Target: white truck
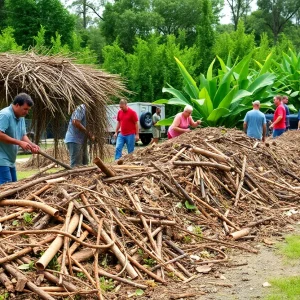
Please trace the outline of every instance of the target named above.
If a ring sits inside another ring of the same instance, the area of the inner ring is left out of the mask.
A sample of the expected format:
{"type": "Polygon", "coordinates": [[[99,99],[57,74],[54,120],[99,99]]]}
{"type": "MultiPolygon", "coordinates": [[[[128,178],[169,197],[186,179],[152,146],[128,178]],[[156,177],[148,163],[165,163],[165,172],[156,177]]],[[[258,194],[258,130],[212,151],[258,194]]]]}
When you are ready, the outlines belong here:
{"type": "MultiPolygon", "coordinates": [[[[155,105],[151,103],[147,102],[135,102],[133,103],[128,103],[128,106],[136,112],[138,116],[139,120],[139,134],[141,142],[145,145],[149,144],[152,138],[152,116],[155,112],[157,106],[161,108],[161,119],[165,118],[165,105],[155,105]]],[[[117,122],[117,114],[119,110],[119,103],[114,105],[108,105],[106,110],[108,123],[108,130],[107,128],[108,136],[108,142],[114,145],[115,141],[113,137],[116,128],[117,122]]],[[[165,128],[163,125],[161,128],[161,134],[165,133],[165,128]]]]}

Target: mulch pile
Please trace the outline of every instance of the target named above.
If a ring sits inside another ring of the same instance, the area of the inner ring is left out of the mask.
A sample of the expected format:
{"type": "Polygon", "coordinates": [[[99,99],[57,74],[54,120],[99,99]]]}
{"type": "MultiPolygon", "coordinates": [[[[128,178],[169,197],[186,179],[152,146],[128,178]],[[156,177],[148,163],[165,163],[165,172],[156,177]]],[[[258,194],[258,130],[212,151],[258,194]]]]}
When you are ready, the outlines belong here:
{"type": "Polygon", "coordinates": [[[125,156],[117,163],[107,166],[112,177],[107,176],[96,167],[82,168],[64,171],[47,176],[5,185],[0,188],[0,218],[1,228],[0,263],[4,271],[0,276],[0,280],[10,294],[26,298],[52,299],[79,294],[92,299],[119,299],[148,293],[158,285],[174,281],[188,282],[197,274],[208,272],[213,267],[229,261],[228,250],[240,249],[256,253],[252,241],[267,241],[270,236],[281,231],[283,227],[299,218],[300,182],[299,157],[300,153],[300,132],[290,131],[275,140],[269,140],[263,144],[249,138],[242,132],[234,129],[206,128],[196,130],[160,144],[139,149],[132,154],[125,156]]]}

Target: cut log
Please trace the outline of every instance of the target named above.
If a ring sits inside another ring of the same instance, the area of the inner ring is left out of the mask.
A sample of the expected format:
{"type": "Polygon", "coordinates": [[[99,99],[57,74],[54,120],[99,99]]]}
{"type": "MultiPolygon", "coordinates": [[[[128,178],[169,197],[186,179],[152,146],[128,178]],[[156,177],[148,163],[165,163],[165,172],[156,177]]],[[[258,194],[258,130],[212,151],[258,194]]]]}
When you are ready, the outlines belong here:
{"type": "Polygon", "coordinates": [[[116,176],[116,173],[111,166],[109,167],[98,157],[96,157],[93,161],[93,163],[95,163],[107,177],[112,177],[116,176]]]}

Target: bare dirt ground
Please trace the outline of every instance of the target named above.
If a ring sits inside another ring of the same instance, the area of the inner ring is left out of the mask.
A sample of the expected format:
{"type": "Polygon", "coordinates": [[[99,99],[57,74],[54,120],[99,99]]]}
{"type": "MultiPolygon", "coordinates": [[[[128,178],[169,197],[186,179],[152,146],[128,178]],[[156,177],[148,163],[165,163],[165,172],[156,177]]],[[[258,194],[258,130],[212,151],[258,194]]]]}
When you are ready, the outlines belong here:
{"type": "Polygon", "coordinates": [[[284,233],[280,233],[276,236],[271,237],[268,241],[271,245],[264,243],[254,243],[254,247],[260,252],[257,254],[247,253],[243,251],[235,250],[228,254],[230,259],[225,265],[214,265],[209,273],[205,274],[201,274],[193,280],[187,283],[171,283],[166,287],[155,288],[143,299],[198,299],[221,300],[229,300],[262,299],[271,292],[270,287],[264,287],[263,284],[267,282],[269,283],[271,279],[292,276],[300,276],[300,260],[293,262],[289,261],[279,254],[277,250],[276,243],[284,241],[284,236],[290,234],[300,234],[300,228],[299,223],[293,226],[289,225],[283,229],[284,233]],[[174,298],[188,293],[192,294],[188,297],[174,298]]]}

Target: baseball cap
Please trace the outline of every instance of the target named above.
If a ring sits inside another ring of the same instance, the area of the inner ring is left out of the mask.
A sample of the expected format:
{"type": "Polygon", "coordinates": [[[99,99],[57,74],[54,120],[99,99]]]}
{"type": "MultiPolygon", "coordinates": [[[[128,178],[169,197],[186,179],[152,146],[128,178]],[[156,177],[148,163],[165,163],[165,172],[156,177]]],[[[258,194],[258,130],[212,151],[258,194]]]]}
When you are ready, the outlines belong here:
{"type": "Polygon", "coordinates": [[[260,101],[258,100],[256,100],[251,103],[254,105],[260,105],[260,101]]]}

